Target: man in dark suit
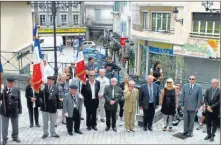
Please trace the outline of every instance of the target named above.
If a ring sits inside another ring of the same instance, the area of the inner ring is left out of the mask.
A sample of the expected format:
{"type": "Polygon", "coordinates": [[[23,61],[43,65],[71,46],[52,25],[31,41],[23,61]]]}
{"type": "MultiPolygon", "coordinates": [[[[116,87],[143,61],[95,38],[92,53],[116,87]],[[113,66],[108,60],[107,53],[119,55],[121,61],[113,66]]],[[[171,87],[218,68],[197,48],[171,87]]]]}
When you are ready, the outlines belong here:
{"type": "Polygon", "coordinates": [[[91,71],[87,74],[89,74],[89,80],[86,82],[87,83],[82,85],[81,94],[83,95],[84,99],[84,103],[86,110],[86,121],[87,129],[90,130],[91,130],[91,128],[97,131],[96,114],[99,103],[98,92],[99,94],[100,88],[100,82],[96,80],[95,79],[95,72],[93,71],[91,71]]]}
{"type": "Polygon", "coordinates": [[[153,130],[152,126],[155,113],[155,109],[158,104],[159,106],[159,102],[160,90],[159,85],[153,83],[154,77],[150,75],[148,77],[147,84],[143,85],[140,89],[139,103],[140,109],[143,109],[144,115],[143,117],[144,131],[147,131],[147,126],[150,131],[154,131],[153,130]]]}
{"type": "Polygon", "coordinates": [[[2,136],[3,140],[2,144],[4,145],[7,144],[7,139],[8,141],[7,135],[8,137],[8,131],[9,119],[11,120],[12,128],[12,137],[14,142],[20,143],[21,141],[18,137],[19,130],[18,123],[19,116],[18,115],[22,113],[22,108],[20,94],[20,90],[16,89],[14,85],[14,79],[12,78],[8,78],[6,82],[6,86],[3,90],[0,96],[0,101],[2,101],[0,110],[2,117],[2,136]]]}
{"type": "Polygon", "coordinates": [[[75,73],[75,62],[71,62],[71,66],[68,67],[70,75],[71,75],[71,79],[74,77],[75,73]]]}
{"type": "Polygon", "coordinates": [[[205,107],[206,107],[205,114],[204,114],[206,118],[205,117],[206,121],[207,131],[207,137],[206,135],[205,140],[211,139],[210,140],[210,141],[214,141],[215,133],[217,129],[217,124],[218,126],[219,121],[218,117],[220,112],[220,93],[219,82],[217,79],[212,79],[211,84],[212,82],[212,87],[206,90],[204,99],[205,107]]]}
{"type": "Polygon", "coordinates": [[[56,118],[56,114],[58,106],[59,98],[58,94],[59,92],[59,91],[55,84],[56,77],[52,76],[48,76],[47,79],[48,79],[48,83],[46,84],[41,88],[40,97],[42,101],[41,109],[42,113],[43,123],[43,133],[42,139],[44,139],[48,137],[48,123],[50,119],[50,128],[51,136],[57,138],[61,137],[55,132],[56,118]]]}
{"type": "Polygon", "coordinates": [[[112,78],[111,81],[111,85],[110,85],[106,87],[105,86],[104,94],[105,102],[104,106],[106,114],[106,123],[107,127],[106,127],[105,131],[108,131],[110,128],[110,121],[112,118],[112,128],[115,132],[117,131],[116,126],[116,120],[118,104],[120,99],[122,95],[122,90],[121,88],[117,86],[117,80],[116,78],[112,78]]]}
{"type": "Polygon", "coordinates": [[[200,107],[200,102],[201,102],[203,97],[202,93],[202,89],[201,86],[195,83],[196,81],[196,77],[192,75],[189,78],[189,83],[184,84],[182,94],[181,107],[184,112],[184,130],[183,135],[186,136],[193,137],[194,122],[196,114],[196,113],[200,107]]]}

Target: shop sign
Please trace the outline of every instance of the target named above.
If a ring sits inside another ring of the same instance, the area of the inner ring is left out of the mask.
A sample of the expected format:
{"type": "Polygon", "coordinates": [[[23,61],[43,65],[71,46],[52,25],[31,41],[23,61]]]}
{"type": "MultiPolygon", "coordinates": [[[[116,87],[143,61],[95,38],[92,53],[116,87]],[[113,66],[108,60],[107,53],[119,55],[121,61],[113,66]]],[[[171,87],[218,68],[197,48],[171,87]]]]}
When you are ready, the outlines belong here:
{"type": "MultiPolygon", "coordinates": [[[[86,28],[57,28],[56,31],[56,33],[85,33],[86,32],[86,28]]],[[[40,28],[39,31],[39,33],[53,33],[53,29],[47,29],[49,28],[43,29],[45,28],[40,28]]]]}
{"type": "Polygon", "coordinates": [[[150,54],[151,53],[166,54],[173,55],[173,45],[168,43],[154,42],[148,42],[149,50],[150,54]]]}
{"type": "Polygon", "coordinates": [[[125,41],[129,38],[120,38],[120,45],[122,46],[126,46],[126,42],[125,41]]]}
{"type": "Polygon", "coordinates": [[[190,56],[194,57],[209,58],[220,58],[220,48],[219,41],[217,40],[196,40],[196,38],[193,42],[193,40],[189,41],[189,43],[182,46],[176,46],[176,44],[173,48],[174,52],[174,54],[179,55],[190,56]]]}

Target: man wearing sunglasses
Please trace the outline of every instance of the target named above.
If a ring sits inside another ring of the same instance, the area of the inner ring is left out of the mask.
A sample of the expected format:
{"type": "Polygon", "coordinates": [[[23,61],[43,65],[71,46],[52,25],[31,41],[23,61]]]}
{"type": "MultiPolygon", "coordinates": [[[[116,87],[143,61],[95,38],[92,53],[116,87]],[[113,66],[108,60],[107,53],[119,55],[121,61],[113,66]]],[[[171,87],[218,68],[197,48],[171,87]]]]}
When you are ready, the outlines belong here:
{"type": "Polygon", "coordinates": [[[84,103],[86,110],[86,120],[87,130],[91,131],[91,128],[96,131],[98,130],[96,126],[97,126],[96,120],[96,116],[97,110],[99,103],[99,99],[98,94],[100,90],[100,82],[96,80],[95,79],[95,72],[93,71],[89,71],[88,76],[89,76],[89,80],[87,80],[86,84],[84,84],[82,85],[81,94],[83,95],[84,99],[84,103]]]}
{"type": "Polygon", "coordinates": [[[71,66],[69,66],[69,71],[71,78],[71,80],[74,76],[75,72],[75,62],[71,62],[71,66]]]}
{"type": "Polygon", "coordinates": [[[183,135],[186,136],[193,137],[194,122],[196,114],[196,113],[200,107],[200,103],[202,99],[203,93],[202,95],[202,90],[201,86],[195,83],[196,79],[196,77],[192,75],[192,76],[189,77],[189,83],[188,83],[183,86],[182,95],[181,107],[184,112],[184,130],[183,135]]]}

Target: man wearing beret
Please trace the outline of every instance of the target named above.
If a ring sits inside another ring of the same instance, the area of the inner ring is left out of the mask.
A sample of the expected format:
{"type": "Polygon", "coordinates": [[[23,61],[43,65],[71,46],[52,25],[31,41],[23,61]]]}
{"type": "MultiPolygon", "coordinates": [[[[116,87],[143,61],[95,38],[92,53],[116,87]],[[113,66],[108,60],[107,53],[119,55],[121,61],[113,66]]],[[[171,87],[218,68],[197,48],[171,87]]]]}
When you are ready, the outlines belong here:
{"type": "Polygon", "coordinates": [[[80,116],[80,112],[79,110],[82,106],[81,107],[83,100],[81,96],[80,98],[80,95],[77,91],[78,87],[75,85],[70,85],[69,88],[70,88],[69,92],[65,95],[63,105],[64,112],[66,117],[66,125],[68,133],[68,134],[72,136],[73,134],[73,121],[74,123],[74,127],[75,133],[82,134],[82,132],[80,130],[80,124],[81,120],[80,116]]]}
{"type": "Polygon", "coordinates": [[[3,140],[2,144],[4,145],[7,144],[7,139],[8,141],[7,135],[8,137],[8,131],[9,119],[11,119],[12,129],[12,137],[14,142],[20,143],[21,141],[18,137],[19,130],[18,123],[18,115],[22,113],[22,108],[20,94],[20,90],[14,87],[14,79],[12,78],[8,78],[6,82],[6,86],[3,90],[0,96],[0,100],[2,101],[0,110],[2,117],[2,136],[3,140]]]}
{"type": "Polygon", "coordinates": [[[50,119],[50,128],[51,136],[57,138],[61,137],[55,132],[56,118],[56,114],[58,106],[59,99],[58,95],[59,91],[55,84],[54,85],[55,81],[56,78],[54,76],[50,76],[46,78],[48,79],[47,84],[46,84],[42,87],[39,95],[42,101],[41,107],[43,122],[43,133],[42,139],[43,139],[47,138],[49,134],[48,131],[48,122],[50,119]]]}

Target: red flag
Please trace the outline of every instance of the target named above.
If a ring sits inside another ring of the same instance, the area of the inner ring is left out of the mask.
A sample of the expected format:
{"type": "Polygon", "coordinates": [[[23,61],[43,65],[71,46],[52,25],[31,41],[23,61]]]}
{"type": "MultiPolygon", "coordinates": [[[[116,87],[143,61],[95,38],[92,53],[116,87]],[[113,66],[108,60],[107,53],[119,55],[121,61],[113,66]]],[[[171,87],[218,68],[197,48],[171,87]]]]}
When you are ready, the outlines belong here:
{"type": "Polygon", "coordinates": [[[76,76],[81,82],[82,80],[82,83],[86,84],[86,68],[84,60],[83,51],[79,51],[81,52],[78,52],[78,57],[76,65],[76,70],[75,74],[76,72],[76,76]]]}
{"type": "Polygon", "coordinates": [[[35,91],[35,92],[39,93],[39,90],[42,84],[43,84],[42,77],[41,64],[39,63],[35,64],[33,66],[33,71],[32,82],[32,86],[35,91]]]}

